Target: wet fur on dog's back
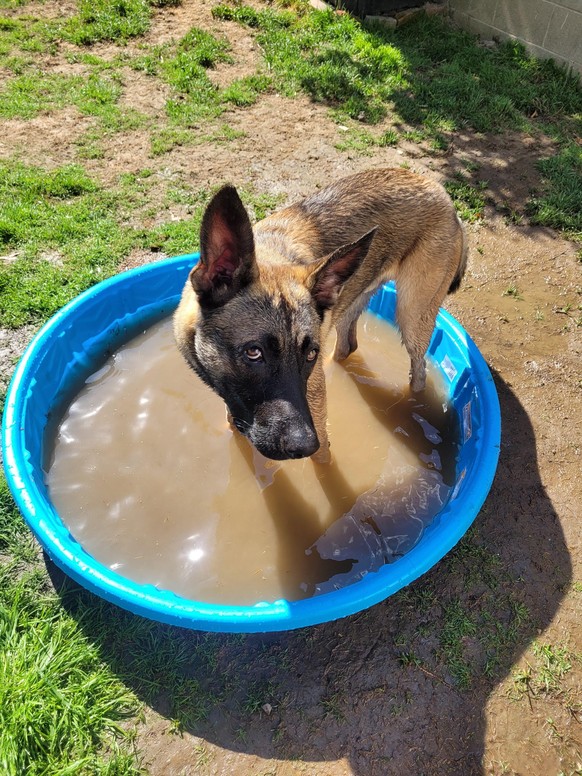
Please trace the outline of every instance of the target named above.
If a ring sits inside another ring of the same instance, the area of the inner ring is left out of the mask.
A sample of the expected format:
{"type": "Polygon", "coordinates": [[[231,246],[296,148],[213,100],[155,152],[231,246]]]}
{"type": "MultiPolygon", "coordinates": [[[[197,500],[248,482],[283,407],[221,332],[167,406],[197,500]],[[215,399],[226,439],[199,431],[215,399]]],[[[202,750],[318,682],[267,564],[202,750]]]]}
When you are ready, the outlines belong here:
{"type": "Polygon", "coordinates": [[[264,454],[275,459],[315,455],[320,461],[328,460],[325,390],[321,353],[333,325],[337,331],[335,357],[342,360],[357,348],[356,323],[373,292],[389,278],[397,284],[397,321],[411,360],[411,390],[422,391],[425,383],[425,356],[438,310],[447,292],[457,289],[466,267],[465,234],[448,195],[438,183],[408,171],[386,169],[361,173],[343,179],[307,199],[271,215],[253,227],[234,187],[226,186],[217,193],[206,210],[201,229],[201,259],[188,278],[175,319],[175,337],[180,350],[199,376],[225,400],[234,424],[264,454]]]}

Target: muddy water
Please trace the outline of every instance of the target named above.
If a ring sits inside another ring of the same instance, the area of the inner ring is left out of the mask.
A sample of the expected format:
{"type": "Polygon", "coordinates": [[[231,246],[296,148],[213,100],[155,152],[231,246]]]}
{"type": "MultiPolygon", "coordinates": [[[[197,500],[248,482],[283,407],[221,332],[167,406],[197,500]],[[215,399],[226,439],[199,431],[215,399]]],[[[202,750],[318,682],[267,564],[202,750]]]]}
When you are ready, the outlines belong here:
{"type": "Polygon", "coordinates": [[[306,460],[275,462],[263,458],[238,434],[227,427],[223,403],[186,367],[174,345],[170,321],[163,321],[123,347],[98,371],[92,375],[65,414],[55,437],[47,478],[51,499],[74,537],[101,563],[140,583],[149,583],[192,599],[241,605],[283,597],[292,600],[318,594],[353,582],[409,550],[447,498],[454,478],[457,433],[455,413],[444,406],[437,371],[429,370],[429,386],[422,401],[410,397],[407,386],[408,360],[392,327],[368,313],[360,321],[360,349],[343,364],[327,363],[329,423],[333,464],[324,466],[306,460]]]}

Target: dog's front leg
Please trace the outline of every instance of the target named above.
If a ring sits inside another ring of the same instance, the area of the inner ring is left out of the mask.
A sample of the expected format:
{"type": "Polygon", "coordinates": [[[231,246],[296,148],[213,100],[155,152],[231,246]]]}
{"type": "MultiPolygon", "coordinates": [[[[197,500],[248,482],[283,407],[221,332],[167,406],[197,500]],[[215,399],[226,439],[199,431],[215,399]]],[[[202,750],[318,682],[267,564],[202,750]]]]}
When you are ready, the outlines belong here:
{"type": "Polygon", "coordinates": [[[321,359],[319,359],[307,383],[307,399],[312,418],[320,445],[319,449],[311,457],[318,463],[329,463],[331,460],[327,430],[327,413],[326,390],[325,376],[321,359]]]}

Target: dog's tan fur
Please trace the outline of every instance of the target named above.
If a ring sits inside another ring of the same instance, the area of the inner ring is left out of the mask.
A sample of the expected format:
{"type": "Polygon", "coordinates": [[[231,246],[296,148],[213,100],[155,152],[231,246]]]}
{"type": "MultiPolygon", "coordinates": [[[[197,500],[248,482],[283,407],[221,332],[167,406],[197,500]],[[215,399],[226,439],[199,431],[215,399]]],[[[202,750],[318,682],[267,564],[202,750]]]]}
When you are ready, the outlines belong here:
{"type": "MultiPolygon", "coordinates": [[[[449,197],[441,185],[423,176],[401,169],[384,169],[365,172],[345,178],[307,199],[275,213],[253,226],[254,258],[245,294],[266,294],[276,304],[282,299],[291,310],[310,303],[316,284],[321,284],[321,271],[334,253],[344,251],[348,257],[358,251],[365,254],[358,267],[334,292],[333,302],[322,316],[319,336],[324,344],[332,327],[336,327],[337,337],[334,357],[341,361],[357,348],[356,329],[357,320],[373,293],[387,280],[395,280],[397,288],[397,320],[404,344],[411,358],[411,389],[420,392],[425,386],[425,358],[438,310],[448,292],[458,286],[466,266],[466,244],[464,231],[449,197]],[[361,237],[375,229],[373,237],[361,237]]],[[[195,267],[185,288],[175,319],[176,341],[185,356],[190,362],[201,308],[195,267]]],[[[320,444],[314,457],[321,461],[329,459],[326,423],[326,405],[323,360],[318,358],[307,382],[307,400],[320,444]]],[[[241,308],[234,326],[245,316],[241,308]]],[[[212,360],[218,354],[208,353],[203,356],[212,360]]]]}

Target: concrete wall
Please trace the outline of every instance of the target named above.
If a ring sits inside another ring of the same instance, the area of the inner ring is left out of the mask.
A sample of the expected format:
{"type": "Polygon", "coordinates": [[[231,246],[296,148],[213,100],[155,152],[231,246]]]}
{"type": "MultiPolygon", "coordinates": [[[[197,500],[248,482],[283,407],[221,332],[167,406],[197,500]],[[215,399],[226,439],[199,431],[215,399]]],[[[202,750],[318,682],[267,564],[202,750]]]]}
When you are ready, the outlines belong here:
{"type": "Polygon", "coordinates": [[[582,74],[582,0],[448,0],[449,9],[454,20],[460,27],[479,34],[482,39],[502,39],[515,38],[522,42],[533,55],[539,58],[552,58],[559,63],[569,65],[576,71],[582,74]]]}

